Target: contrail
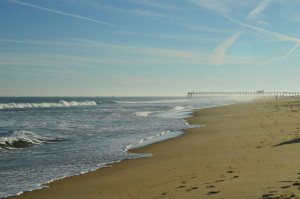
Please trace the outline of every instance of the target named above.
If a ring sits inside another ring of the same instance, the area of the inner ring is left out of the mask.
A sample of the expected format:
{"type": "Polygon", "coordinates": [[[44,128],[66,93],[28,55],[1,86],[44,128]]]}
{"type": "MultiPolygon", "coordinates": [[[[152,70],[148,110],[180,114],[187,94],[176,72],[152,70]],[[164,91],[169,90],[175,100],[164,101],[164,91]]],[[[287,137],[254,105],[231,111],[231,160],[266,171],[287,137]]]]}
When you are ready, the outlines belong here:
{"type": "Polygon", "coordinates": [[[258,31],[263,33],[272,35],[282,40],[286,41],[295,42],[296,44],[292,49],[285,54],[279,57],[274,58],[270,60],[260,63],[255,66],[256,67],[264,65],[284,59],[291,55],[300,45],[300,40],[299,38],[291,37],[286,35],[271,31],[261,28],[241,22],[229,16],[225,15],[223,15],[231,21],[240,25],[241,26],[258,31]]]}
{"type": "Polygon", "coordinates": [[[261,12],[266,9],[267,9],[267,8],[271,3],[273,1],[269,0],[262,0],[264,1],[260,2],[256,8],[249,13],[247,17],[248,19],[253,18],[261,12]]]}
{"type": "Polygon", "coordinates": [[[226,52],[234,43],[239,37],[242,33],[241,31],[233,35],[224,42],[218,46],[213,50],[213,61],[216,65],[220,65],[224,63],[226,60],[226,52]]]}
{"type": "Polygon", "coordinates": [[[241,22],[227,15],[222,15],[231,21],[235,23],[240,25],[241,26],[251,29],[267,34],[270,34],[280,39],[287,41],[295,42],[296,43],[300,43],[300,39],[298,38],[286,36],[286,35],[278,33],[279,32],[275,32],[258,27],[248,24],[241,22]]]}
{"type": "Polygon", "coordinates": [[[279,57],[274,58],[270,60],[257,64],[256,67],[268,64],[273,62],[278,61],[287,57],[290,55],[299,47],[300,43],[297,43],[295,46],[284,55],[279,57]]]}
{"type": "Polygon", "coordinates": [[[54,13],[71,17],[79,19],[93,22],[109,26],[121,28],[122,27],[112,24],[99,20],[86,17],[78,15],[65,12],[64,12],[57,10],[51,9],[36,5],[20,1],[16,0],[6,0],[8,1],[12,3],[13,3],[25,6],[30,7],[41,10],[54,13]]]}

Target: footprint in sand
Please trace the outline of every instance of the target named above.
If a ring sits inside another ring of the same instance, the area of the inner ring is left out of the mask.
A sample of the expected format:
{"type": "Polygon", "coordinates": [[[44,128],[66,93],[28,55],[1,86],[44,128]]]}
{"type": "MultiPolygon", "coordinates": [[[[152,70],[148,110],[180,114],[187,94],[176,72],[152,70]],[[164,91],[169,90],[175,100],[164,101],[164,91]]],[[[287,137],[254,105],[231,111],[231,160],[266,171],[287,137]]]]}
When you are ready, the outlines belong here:
{"type": "MultiPolygon", "coordinates": [[[[279,181],[282,183],[289,183],[292,185],[281,186],[280,188],[285,190],[283,195],[276,194],[278,195],[275,196],[276,191],[270,191],[267,193],[263,195],[262,194],[262,199],[275,199],[273,198],[280,199],[285,199],[300,198],[299,195],[294,194],[296,193],[287,193],[287,189],[288,190],[292,189],[292,187],[298,187],[298,190],[300,190],[300,181],[295,181],[287,180],[283,181],[279,181]]],[[[268,187],[268,189],[271,188],[276,188],[274,187],[268,187]]],[[[297,174],[300,175],[300,173],[297,174]]]]}
{"type": "Polygon", "coordinates": [[[300,186],[300,182],[296,182],[291,185],[295,186],[300,186]]]}
{"type": "Polygon", "coordinates": [[[270,199],[274,197],[270,197],[274,195],[275,194],[269,193],[271,194],[266,194],[262,195],[262,198],[265,199],[270,199]]]}
{"type": "Polygon", "coordinates": [[[169,193],[168,192],[165,192],[161,193],[161,195],[165,196],[169,193]]]}
{"type": "Polygon", "coordinates": [[[191,188],[186,190],[187,192],[190,191],[198,189],[198,187],[193,187],[191,188]]]}
{"type": "MultiPolygon", "coordinates": [[[[234,176],[230,178],[225,177],[227,176],[223,175],[219,177],[223,178],[227,178],[229,180],[235,179],[240,177],[237,175],[234,176]]],[[[211,189],[213,189],[217,187],[213,185],[209,185],[212,183],[204,183],[207,185],[206,188],[211,189]]],[[[220,193],[222,191],[211,191],[206,195],[212,195],[220,193]]],[[[229,170],[225,173],[230,174],[235,173],[235,171],[233,170],[229,170]]],[[[215,183],[218,183],[226,181],[227,180],[221,179],[220,180],[216,180],[215,183]]]]}
{"type": "Polygon", "coordinates": [[[205,188],[217,188],[213,185],[210,185],[205,188]]]}
{"type": "MultiPolygon", "coordinates": [[[[230,178],[227,179],[235,179],[240,177],[237,175],[236,175],[230,178]]],[[[221,179],[220,180],[216,180],[215,183],[223,182],[226,180],[221,179]]],[[[230,170],[225,173],[231,174],[235,172],[236,171],[230,170]]],[[[227,176],[223,175],[219,177],[226,178],[226,177],[227,176]]]]}
{"type": "Polygon", "coordinates": [[[207,195],[211,195],[220,193],[220,191],[212,191],[207,194],[207,195]]]}
{"type": "Polygon", "coordinates": [[[290,188],[292,186],[283,186],[280,188],[285,189],[290,188]]]}

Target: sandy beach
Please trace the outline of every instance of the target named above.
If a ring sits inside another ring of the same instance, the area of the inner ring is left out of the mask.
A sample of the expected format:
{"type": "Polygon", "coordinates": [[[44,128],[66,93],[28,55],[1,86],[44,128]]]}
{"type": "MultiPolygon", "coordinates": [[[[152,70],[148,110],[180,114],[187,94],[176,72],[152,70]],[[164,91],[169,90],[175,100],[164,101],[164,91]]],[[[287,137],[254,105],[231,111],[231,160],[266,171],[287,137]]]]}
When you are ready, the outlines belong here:
{"type": "Polygon", "coordinates": [[[199,128],[186,130],[186,135],[130,151],[134,153],[151,153],[154,157],[141,159],[129,160],[113,164],[109,168],[100,169],[94,172],[59,180],[49,184],[49,188],[26,193],[10,199],[116,199],[181,198],[211,198],[234,199],[241,198],[245,199],[272,198],[300,198],[300,98],[281,98],[277,99],[260,100],[252,103],[237,104],[199,110],[194,113],[194,117],[188,119],[188,123],[206,125],[199,128]]]}

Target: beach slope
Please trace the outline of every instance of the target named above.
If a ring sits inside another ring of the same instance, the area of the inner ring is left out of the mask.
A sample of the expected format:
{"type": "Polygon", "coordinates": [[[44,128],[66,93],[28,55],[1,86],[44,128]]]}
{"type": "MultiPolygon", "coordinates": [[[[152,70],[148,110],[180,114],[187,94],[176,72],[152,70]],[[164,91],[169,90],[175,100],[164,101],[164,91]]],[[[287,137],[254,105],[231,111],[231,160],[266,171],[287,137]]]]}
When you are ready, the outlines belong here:
{"type": "Polygon", "coordinates": [[[108,168],[100,169],[94,172],[59,180],[49,184],[49,188],[26,193],[11,199],[100,199],[135,199],[170,198],[174,199],[191,198],[221,198],[226,199],[241,198],[246,199],[265,198],[295,198],[300,197],[300,98],[283,98],[278,100],[272,99],[259,101],[251,103],[238,104],[205,109],[194,112],[194,117],[188,119],[188,123],[206,125],[199,128],[186,130],[186,135],[130,151],[134,153],[151,153],[154,157],[124,161],[113,164],[108,168]]]}

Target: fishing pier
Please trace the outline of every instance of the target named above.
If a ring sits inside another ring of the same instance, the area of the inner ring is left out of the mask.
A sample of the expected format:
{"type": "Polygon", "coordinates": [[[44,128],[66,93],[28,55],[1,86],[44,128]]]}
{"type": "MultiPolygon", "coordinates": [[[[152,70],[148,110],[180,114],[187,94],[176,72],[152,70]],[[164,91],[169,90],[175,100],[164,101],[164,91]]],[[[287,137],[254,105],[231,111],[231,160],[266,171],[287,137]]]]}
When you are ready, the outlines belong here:
{"type": "Polygon", "coordinates": [[[187,95],[188,98],[207,97],[272,97],[295,96],[300,96],[300,92],[272,92],[259,91],[255,92],[188,92],[187,95]]]}

